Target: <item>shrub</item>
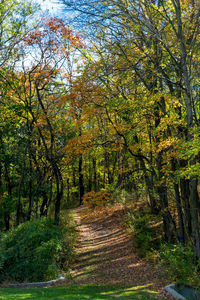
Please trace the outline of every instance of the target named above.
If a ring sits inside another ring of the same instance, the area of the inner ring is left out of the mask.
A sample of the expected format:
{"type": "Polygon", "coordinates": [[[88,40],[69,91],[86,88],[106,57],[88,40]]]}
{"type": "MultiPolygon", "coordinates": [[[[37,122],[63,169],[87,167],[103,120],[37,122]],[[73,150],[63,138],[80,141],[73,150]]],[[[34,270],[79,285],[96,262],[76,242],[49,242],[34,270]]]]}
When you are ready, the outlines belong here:
{"type": "Polygon", "coordinates": [[[70,258],[71,250],[70,245],[65,243],[64,240],[65,232],[58,227],[54,225],[52,220],[50,219],[41,218],[34,221],[24,223],[4,234],[3,235],[0,241],[0,280],[12,280],[21,282],[26,281],[38,281],[51,279],[58,275],[60,268],[63,264],[63,255],[66,254],[66,259],[70,258]]]}
{"type": "Polygon", "coordinates": [[[197,272],[199,268],[200,262],[195,262],[194,252],[193,251],[191,247],[184,247],[180,244],[176,245],[163,244],[161,247],[160,256],[161,262],[165,269],[172,279],[179,282],[188,283],[194,283],[199,285],[199,277],[197,272]]]}
{"type": "Polygon", "coordinates": [[[97,208],[101,208],[104,207],[113,202],[112,194],[106,191],[101,191],[97,192],[91,191],[83,196],[83,204],[88,208],[86,209],[92,210],[97,208]]]}
{"type": "Polygon", "coordinates": [[[126,222],[127,226],[129,229],[134,235],[134,246],[139,249],[139,256],[143,258],[144,257],[149,256],[149,252],[150,252],[155,249],[159,248],[160,243],[159,239],[154,237],[154,233],[152,227],[151,229],[150,217],[152,216],[146,215],[134,214],[129,212],[127,215],[127,219],[126,222]]]}
{"type": "Polygon", "coordinates": [[[131,193],[127,191],[125,190],[127,189],[125,189],[118,188],[114,190],[113,195],[114,198],[116,203],[125,204],[130,201],[132,201],[135,196],[131,193]]]}
{"type": "Polygon", "coordinates": [[[127,215],[127,222],[128,226],[134,230],[135,231],[145,230],[149,230],[150,224],[149,220],[149,216],[147,215],[133,214],[129,212],[127,215]]]}

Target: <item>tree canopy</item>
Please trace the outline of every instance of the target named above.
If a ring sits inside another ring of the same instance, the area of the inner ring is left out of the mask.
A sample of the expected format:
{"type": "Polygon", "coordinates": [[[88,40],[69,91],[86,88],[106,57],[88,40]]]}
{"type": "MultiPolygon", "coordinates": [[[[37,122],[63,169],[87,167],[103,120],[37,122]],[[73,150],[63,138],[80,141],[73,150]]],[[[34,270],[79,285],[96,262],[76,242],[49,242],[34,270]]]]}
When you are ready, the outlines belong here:
{"type": "Polygon", "coordinates": [[[200,3],[194,0],[150,0],[146,1],[110,0],[63,0],[64,9],[74,17],[74,21],[69,25],[67,20],[50,17],[31,24],[36,8],[29,3],[23,4],[19,1],[1,1],[1,42],[0,71],[1,90],[0,109],[0,183],[2,211],[0,217],[2,231],[34,217],[50,215],[54,211],[54,222],[59,224],[60,207],[81,203],[85,193],[111,192],[115,196],[125,190],[134,200],[145,196],[152,213],[162,216],[164,237],[168,242],[179,241],[183,243],[192,242],[196,257],[200,258],[199,195],[198,190],[200,157],[199,152],[200,137],[199,132],[200,111],[199,102],[199,48],[200,38],[199,32],[200,3]]]}

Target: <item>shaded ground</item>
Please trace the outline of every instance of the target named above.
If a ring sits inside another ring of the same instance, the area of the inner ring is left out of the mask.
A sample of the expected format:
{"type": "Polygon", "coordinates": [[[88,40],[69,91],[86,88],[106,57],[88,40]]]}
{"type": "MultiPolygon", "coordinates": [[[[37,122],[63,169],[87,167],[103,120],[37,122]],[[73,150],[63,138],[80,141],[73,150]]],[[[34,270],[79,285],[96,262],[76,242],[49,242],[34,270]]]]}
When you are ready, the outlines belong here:
{"type": "Polygon", "coordinates": [[[165,295],[163,288],[167,283],[161,270],[155,266],[141,260],[134,253],[132,238],[123,230],[123,225],[121,224],[122,216],[122,211],[116,208],[116,210],[103,215],[99,218],[88,220],[86,217],[86,212],[84,207],[80,207],[75,210],[75,218],[78,225],[79,235],[79,239],[77,247],[77,259],[71,271],[72,280],[70,281],[74,284],[99,284],[103,285],[107,284],[111,285],[144,287],[157,292],[163,297],[165,295]]]}

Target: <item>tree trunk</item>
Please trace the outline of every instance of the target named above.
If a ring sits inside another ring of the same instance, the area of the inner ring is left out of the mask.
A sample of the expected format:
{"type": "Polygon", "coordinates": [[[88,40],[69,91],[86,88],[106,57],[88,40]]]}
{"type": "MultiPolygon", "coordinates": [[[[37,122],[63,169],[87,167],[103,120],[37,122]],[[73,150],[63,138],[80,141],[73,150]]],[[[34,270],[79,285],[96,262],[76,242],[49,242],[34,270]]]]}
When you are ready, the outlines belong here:
{"type": "Polygon", "coordinates": [[[25,149],[23,159],[23,166],[21,172],[21,177],[18,185],[17,196],[17,200],[16,217],[16,226],[18,226],[20,222],[20,218],[22,213],[21,196],[21,190],[22,184],[24,180],[25,166],[25,160],[27,153],[28,144],[27,142],[25,149]]]}
{"type": "Polygon", "coordinates": [[[31,216],[33,205],[33,198],[32,183],[33,178],[32,177],[32,172],[33,174],[32,169],[31,154],[31,149],[29,149],[29,164],[30,172],[29,177],[30,175],[29,184],[29,206],[26,218],[28,222],[29,220],[30,222],[31,216]]]}
{"type": "Polygon", "coordinates": [[[47,194],[44,190],[42,193],[43,199],[40,209],[40,217],[45,216],[47,216],[47,209],[48,199],[47,194]]]}
{"type": "Polygon", "coordinates": [[[147,188],[149,199],[149,203],[151,211],[153,214],[157,214],[158,212],[156,200],[154,194],[153,182],[151,180],[148,174],[147,175],[147,170],[143,159],[141,157],[140,162],[142,171],[143,169],[145,182],[147,188]]]}
{"type": "Polygon", "coordinates": [[[183,205],[184,211],[184,222],[187,235],[188,238],[190,238],[192,234],[191,214],[190,210],[189,195],[190,195],[189,184],[190,181],[188,179],[182,178],[184,179],[180,179],[180,183],[181,197],[183,205]]]}
{"type": "Polygon", "coordinates": [[[92,169],[90,156],[89,155],[88,162],[88,185],[87,192],[91,192],[92,188],[92,169]]]}
{"type": "MultiPolygon", "coordinates": [[[[10,198],[9,201],[12,199],[12,187],[10,177],[8,166],[6,165],[6,161],[5,163],[5,177],[7,190],[9,198],[10,198]]],[[[7,232],[10,228],[10,212],[9,212],[7,207],[5,207],[4,217],[5,229],[7,232]]]]}
{"type": "MultiPolygon", "coordinates": [[[[181,199],[179,189],[179,185],[176,183],[174,183],[174,187],[176,203],[177,210],[178,216],[179,234],[179,239],[180,243],[184,244],[185,238],[184,222],[182,206],[181,203],[181,199]]],[[[172,164],[172,171],[175,172],[176,170],[176,163],[175,159],[172,159],[171,166],[172,164]]]]}
{"type": "Polygon", "coordinates": [[[79,197],[80,205],[82,205],[82,199],[84,194],[84,190],[83,177],[82,162],[82,155],[80,155],[79,158],[79,197]]]}
{"type": "Polygon", "coordinates": [[[97,190],[97,179],[96,164],[96,160],[97,159],[93,158],[93,183],[95,193],[97,190]]]}
{"type": "MultiPolygon", "coordinates": [[[[186,109],[187,123],[187,129],[191,128],[193,124],[193,100],[191,82],[190,78],[191,76],[188,65],[188,57],[185,38],[183,29],[181,5],[180,0],[172,0],[175,10],[176,14],[177,26],[178,30],[177,35],[180,46],[181,58],[181,69],[183,78],[184,86],[184,92],[186,109]]],[[[199,218],[198,207],[199,199],[197,189],[197,184],[198,182],[196,176],[191,176],[189,180],[189,186],[190,194],[189,198],[191,218],[192,222],[192,230],[193,244],[196,257],[200,259],[200,239],[199,222],[199,218]]],[[[191,167],[196,164],[196,159],[192,156],[189,161],[191,167]]],[[[191,134],[187,133],[186,140],[190,140],[193,138],[191,134]]]]}
{"type": "Polygon", "coordinates": [[[181,199],[179,189],[179,185],[175,183],[174,182],[174,187],[176,202],[177,211],[178,215],[179,234],[179,239],[180,243],[184,244],[185,240],[185,236],[184,223],[182,207],[181,203],[181,199]]]}
{"type": "Polygon", "coordinates": [[[52,162],[54,175],[55,175],[56,183],[56,193],[55,206],[55,210],[54,219],[55,225],[59,225],[60,209],[61,204],[61,200],[63,196],[63,181],[61,173],[58,167],[55,162],[52,162]]]}
{"type": "Polygon", "coordinates": [[[195,254],[196,258],[200,258],[200,241],[199,222],[199,208],[198,210],[199,203],[199,199],[197,189],[198,180],[195,176],[191,178],[190,179],[190,184],[189,182],[190,192],[190,209],[192,225],[192,233],[194,249],[195,254]]]}

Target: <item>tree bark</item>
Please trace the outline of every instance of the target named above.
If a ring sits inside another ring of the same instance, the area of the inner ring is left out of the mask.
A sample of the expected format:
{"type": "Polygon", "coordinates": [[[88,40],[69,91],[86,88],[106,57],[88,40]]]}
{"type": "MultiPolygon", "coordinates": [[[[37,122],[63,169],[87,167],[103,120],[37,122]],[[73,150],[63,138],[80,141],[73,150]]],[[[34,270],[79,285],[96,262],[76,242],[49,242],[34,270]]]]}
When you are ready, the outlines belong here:
{"type": "Polygon", "coordinates": [[[82,159],[82,155],[80,155],[79,158],[79,202],[81,206],[82,204],[82,199],[84,194],[84,190],[83,177],[83,170],[82,165],[83,161],[82,159]]]}

